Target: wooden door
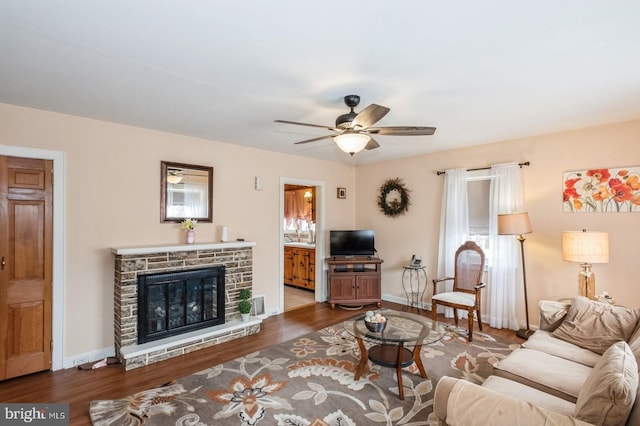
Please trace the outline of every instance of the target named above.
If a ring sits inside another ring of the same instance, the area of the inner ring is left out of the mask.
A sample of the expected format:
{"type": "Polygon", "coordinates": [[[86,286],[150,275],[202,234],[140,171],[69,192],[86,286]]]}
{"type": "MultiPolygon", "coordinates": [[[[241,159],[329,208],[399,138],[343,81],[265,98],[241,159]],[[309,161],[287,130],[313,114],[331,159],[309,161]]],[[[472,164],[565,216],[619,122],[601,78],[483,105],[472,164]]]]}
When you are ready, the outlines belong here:
{"type": "Polygon", "coordinates": [[[52,172],[53,162],[49,160],[30,159],[0,156],[0,343],[0,380],[51,369],[52,303],[52,172]]]}
{"type": "Polygon", "coordinates": [[[332,302],[348,301],[352,301],[356,299],[355,280],[355,275],[347,273],[333,274],[330,279],[330,298],[332,302]]]}
{"type": "Polygon", "coordinates": [[[308,284],[308,271],[309,255],[308,250],[304,249],[300,249],[296,248],[293,252],[293,285],[305,288],[308,284]]]}
{"type": "Polygon", "coordinates": [[[364,275],[360,276],[356,275],[356,279],[357,297],[358,300],[376,300],[380,299],[381,295],[380,280],[378,276],[370,276],[364,275]]]}
{"type": "Polygon", "coordinates": [[[284,247],[284,283],[286,284],[293,285],[293,248],[289,247],[284,247]]]}
{"type": "Polygon", "coordinates": [[[308,283],[307,288],[315,291],[315,250],[311,249],[308,250],[309,258],[308,256],[309,261],[308,266],[308,283]]]}

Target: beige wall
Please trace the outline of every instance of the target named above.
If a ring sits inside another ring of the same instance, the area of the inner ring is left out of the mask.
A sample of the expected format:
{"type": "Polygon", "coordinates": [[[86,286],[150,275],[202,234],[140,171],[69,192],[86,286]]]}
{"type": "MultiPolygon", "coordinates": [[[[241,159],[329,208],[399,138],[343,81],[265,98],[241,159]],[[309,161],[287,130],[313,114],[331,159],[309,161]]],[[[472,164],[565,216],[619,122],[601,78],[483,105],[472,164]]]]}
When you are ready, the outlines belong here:
{"type": "Polygon", "coordinates": [[[196,229],[198,242],[210,242],[219,240],[219,226],[228,225],[230,240],[241,238],[258,243],[254,251],[254,288],[256,294],[266,294],[268,312],[279,305],[280,272],[279,251],[280,178],[306,179],[325,183],[327,189],[326,228],[355,226],[355,198],[336,200],[335,187],[346,187],[349,194],[355,194],[355,169],[350,166],[273,153],[265,151],[71,116],[0,104],[0,144],[65,152],[65,228],[66,263],[65,268],[65,358],[113,347],[113,292],[114,260],[110,247],[175,243],[184,243],[184,232],[175,224],[161,224],[159,220],[160,164],[161,160],[214,166],[214,191],[213,224],[199,224],[196,229]],[[263,177],[264,190],[254,190],[254,175],[263,177]]]}
{"type": "Polygon", "coordinates": [[[279,189],[281,177],[324,182],[326,190],[325,229],[358,227],[376,230],[376,245],[383,260],[383,295],[404,299],[400,281],[402,267],[413,253],[422,255],[431,280],[435,272],[441,196],[443,178],[434,171],[458,167],[475,167],[510,161],[531,161],[533,166],[522,169],[525,183],[525,206],[530,213],[534,233],[527,235],[526,250],[531,315],[535,315],[535,304],[541,299],[575,295],[578,265],[563,262],[560,257],[560,233],[565,230],[600,230],[610,232],[611,263],[594,267],[598,291],[607,290],[621,303],[640,307],[640,291],[635,274],[640,227],[640,214],[570,214],[561,212],[562,171],[578,169],[640,165],[640,121],[636,121],[445,152],[363,166],[354,167],[71,116],[0,104],[0,144],[65,152],[65,257],[65,358],[113,347],[113,258],[110,247],[183,242],[184,235],[177,225],[159,223],[159,177],[161,160],[214,166],[214,223],[197,226],[197,241],[217,241],[220,224],[229,226],[230,237],[256,241],[254,291],[267,295],[268,310],[278,307],[280,282],[279,189]],[[379,213],[376,203],[379,186],[389,177],[402,177],[413,193],[409,213],[394,220],[379,213]],[[338,200],[335,196],[335,187],[347,187],[347,200],[338,200]],[[254,175],[263,177],[264,190],[254,191],[254,175]]]}
{"type": "MultiPolygon", "coordinates": [[[[526,235],[525,251],[531,324],[537,324],[537,304],[539,300],[576,296],[579,265],[561,260],[560,244],[562,231],[588,230],[609,232],[610,242],[610,263],[594,265],[597,294],[607,290],[618,303],[630,306],[640,306],[640,282],[637,277],[638,257],[638,246],[640,242],[640,213],[562,213],[563,171],[608,167],[640,166],[640,120],[629,122],[572,131],[437,153],[358,167],[356,185],[357,189],[356,220],[358,226],[375,229],[379,256],[385,260],[383,271],[383,293],[404,299],[401,283],[402,268],[414,253],[422,255],[431,280],[436,272],[441,198],[444,176],[437,176],[435,171],[462,167],[471,168],[506,162],[531,161],[531,167],[522,167],[525,195],[525,209],[529,211],[534,233],[526,235]],[[376,203],[378,189],[386,178],[402,177],[411,192],[412,203],[407,214],[396,219],[388,218],[379,213],[376,203]]],[[[524,309],[520,308],[521,316],[524,324],[524,309]]]]}

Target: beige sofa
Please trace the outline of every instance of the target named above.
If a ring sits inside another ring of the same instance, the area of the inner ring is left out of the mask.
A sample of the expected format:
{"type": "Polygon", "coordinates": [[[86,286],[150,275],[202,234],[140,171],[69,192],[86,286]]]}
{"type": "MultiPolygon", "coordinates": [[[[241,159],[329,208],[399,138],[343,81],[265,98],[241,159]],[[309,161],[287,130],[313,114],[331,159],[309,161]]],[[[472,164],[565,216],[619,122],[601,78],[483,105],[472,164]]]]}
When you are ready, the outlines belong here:
{"type": "Polygon", "coordinates": [[[640,400],[637,396],[640,359],[640,309],[631,309],[593,301],[580,296],[570,304],[546,301],[540,303],[540,328],[520,347],[495,365],[493,374],[481,386],[459,379],[443,377],[437,385],[434,398],[434,412],[443,424],[452,426],[495,425],[640,425],[640,400]]]}

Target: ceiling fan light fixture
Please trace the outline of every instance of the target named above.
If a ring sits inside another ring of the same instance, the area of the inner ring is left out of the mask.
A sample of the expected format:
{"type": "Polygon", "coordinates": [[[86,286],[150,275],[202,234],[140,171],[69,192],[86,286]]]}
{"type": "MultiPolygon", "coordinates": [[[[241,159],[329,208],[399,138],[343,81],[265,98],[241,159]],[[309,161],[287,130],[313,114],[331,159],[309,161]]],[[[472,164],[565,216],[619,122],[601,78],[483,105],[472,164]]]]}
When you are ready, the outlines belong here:
{"type": "Polygon", "coordinates": [[[363,150],[371,139],[368,135],[359,133],[345,132],[345,133],[335,136],[334,140],[340,149],[348,154],[353,155],[363,150]]]}
{"type": "Polygon", "coordinates": [[[402,126],[370,127],[381,119],[389,112],[390,108],[375,104],[371,104],[357,113],[353,110],[359,103],[360,99],[359,95],[347,95],[344,99],[345,104],[350,108],[350,113],[339,115],[335,122],[335,126],[328,126],[284,120],[275,120],[275,122],[312,127],[323,128],[336,133],[295,142],[295,145],[326,140],[332,138],[341,150],[352,156],[363,149],[372,150],[380,147],[377,141],[370,137],[369,134],[381,135],[412,136],[433,135],[436,129],[435,127],[413,126],[402,126]]]}
{"type": "Polygon", "coordinates": [[[184,177],[173,174],[169,174],[167,177],[167,182],[171,184],[177,184],[181,182],[183,178],[184,177]]]}

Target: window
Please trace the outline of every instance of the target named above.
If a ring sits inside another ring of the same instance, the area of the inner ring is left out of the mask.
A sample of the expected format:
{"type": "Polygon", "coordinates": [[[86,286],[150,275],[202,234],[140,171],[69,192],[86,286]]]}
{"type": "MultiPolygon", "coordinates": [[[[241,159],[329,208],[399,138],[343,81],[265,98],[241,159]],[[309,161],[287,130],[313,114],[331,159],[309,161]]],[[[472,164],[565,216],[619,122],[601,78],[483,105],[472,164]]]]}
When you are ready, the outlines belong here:
{"type": "Polygon", "coordinates": [[[296,187],[292,189],[285,188],[284,225],[285,233],[294,232],[298,233],[303,232],[307,233],[309,230],[314,229],[313,220],[313,189],[310,187],[296,187]]]}
{"type": "Polygon", "coordinates": [[[485,252],[486,264],[488,266],[491,260],[491,248],[489,234],[489,223],[491,178],[490,170],[470,171],[467,180],[468,203],[469,215],[469,240],[476,242],[485,252]]]}

